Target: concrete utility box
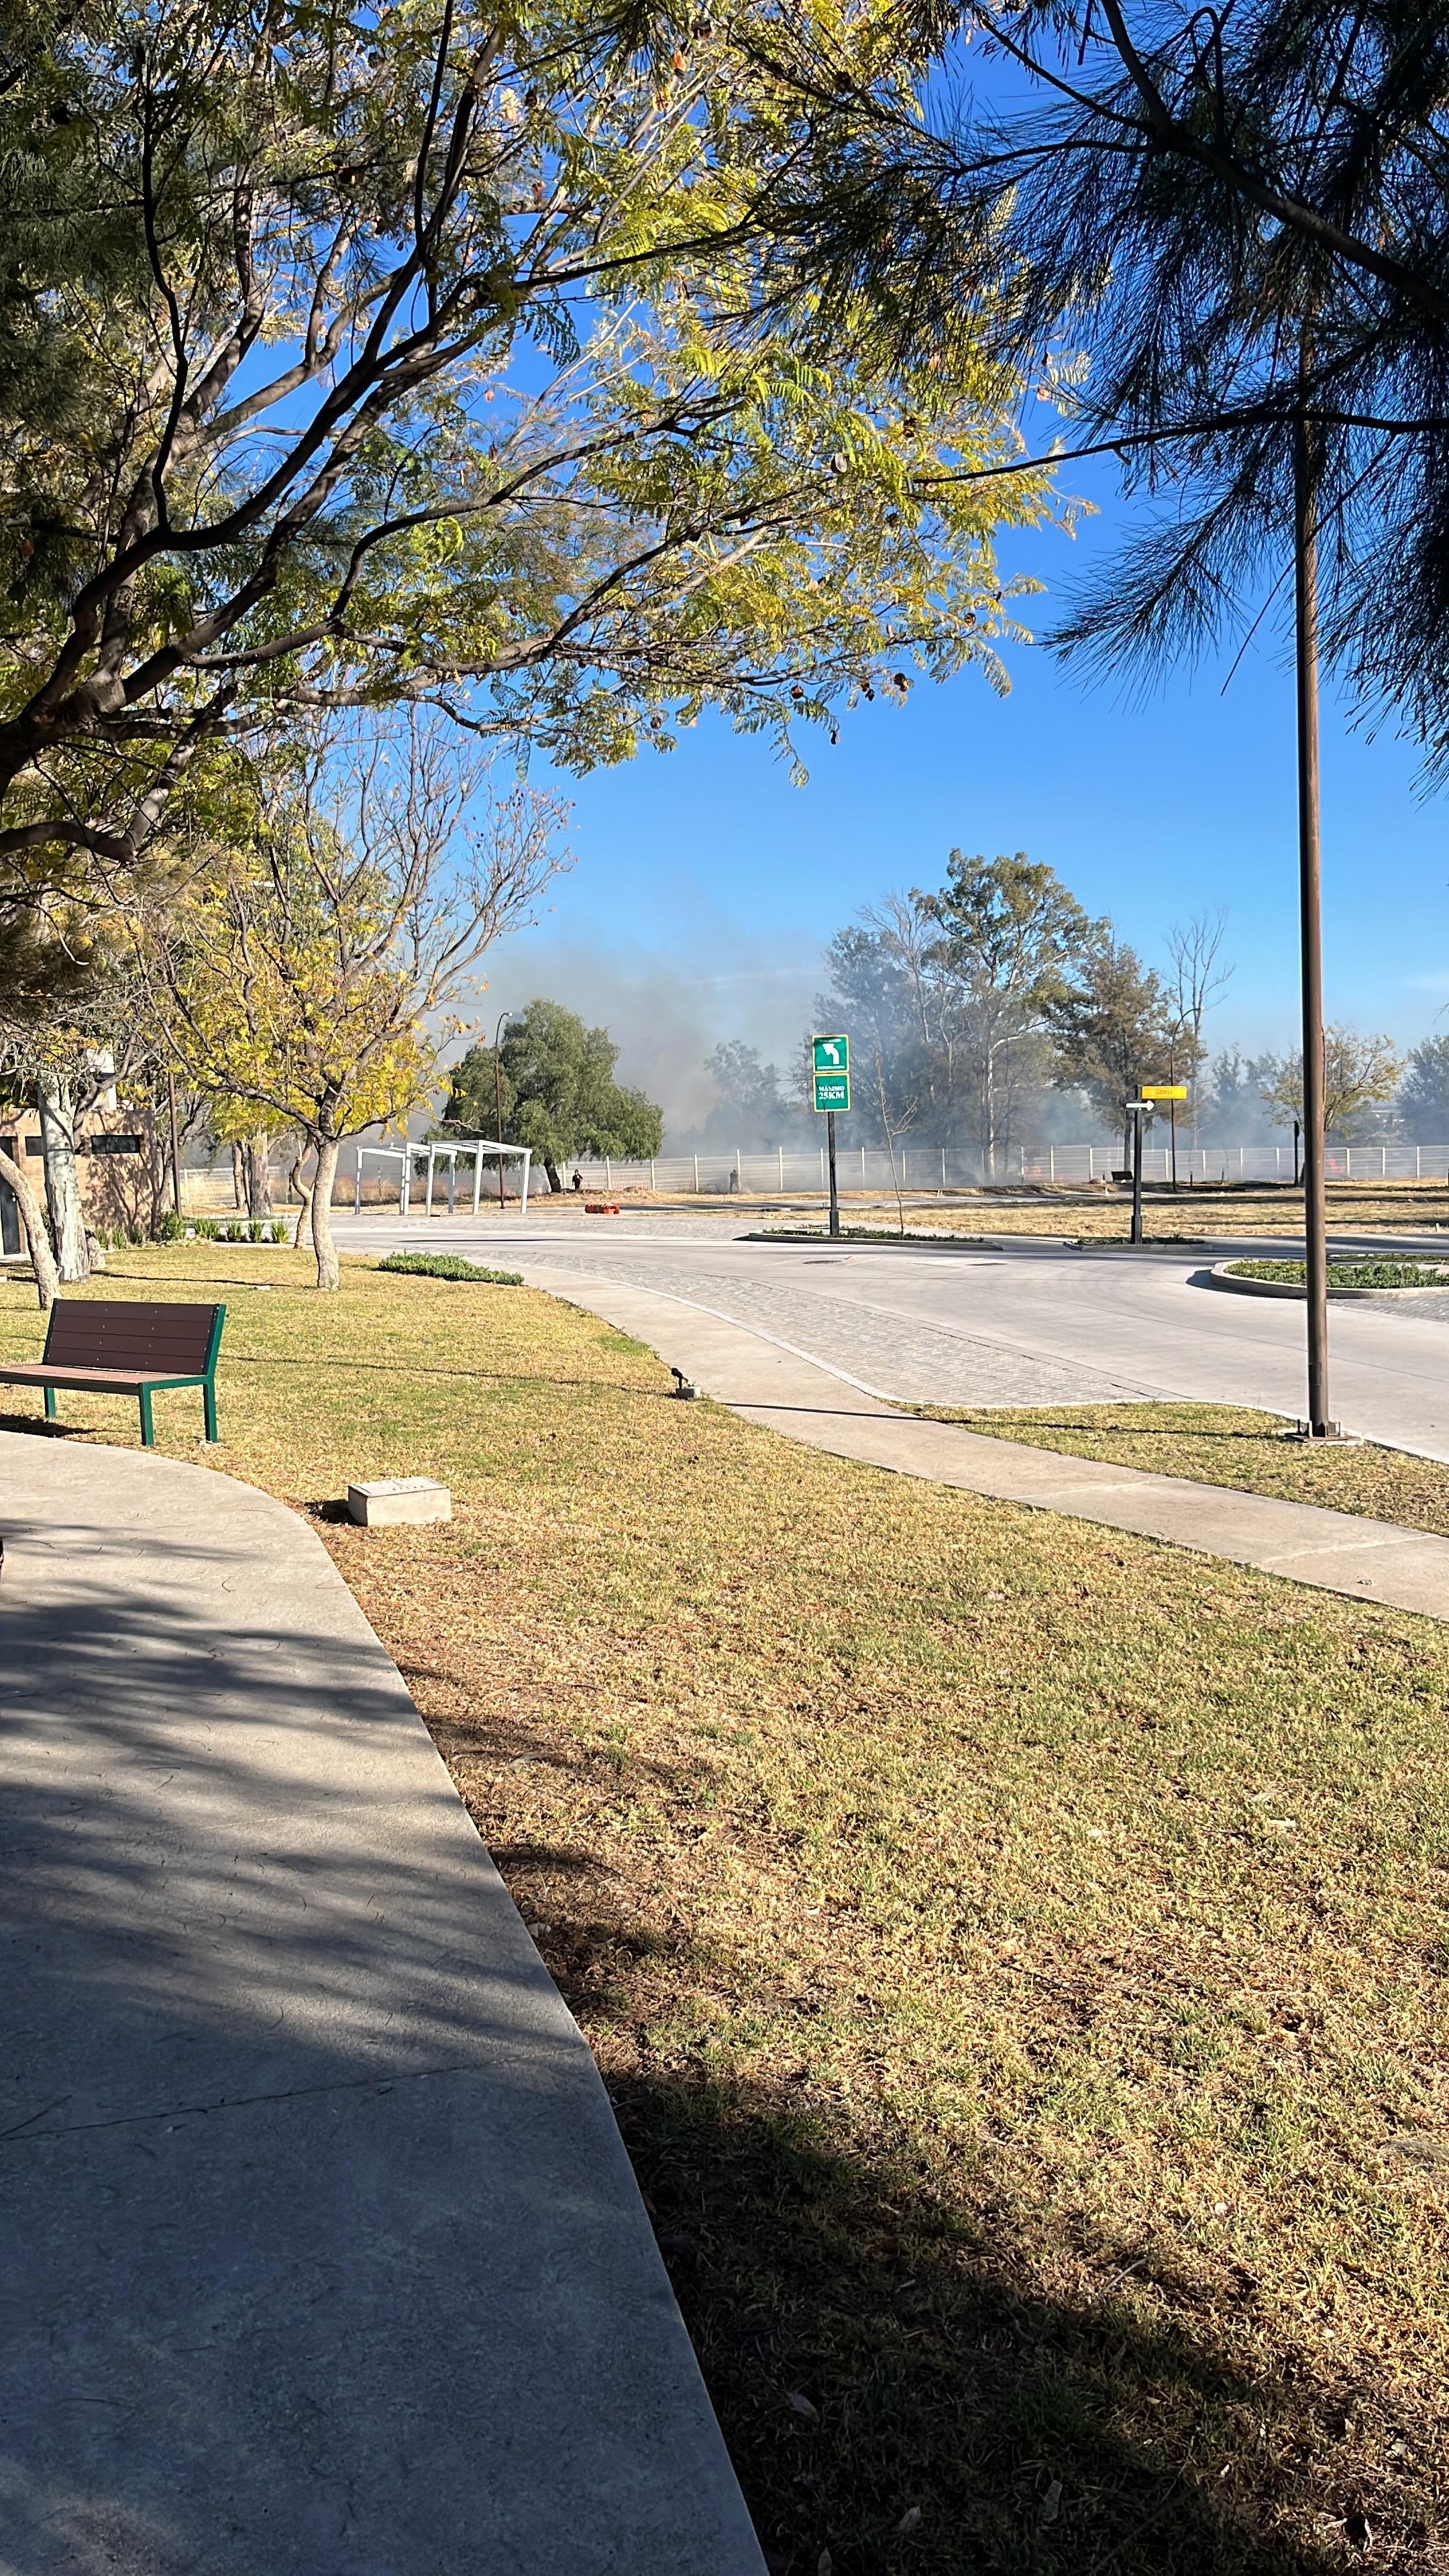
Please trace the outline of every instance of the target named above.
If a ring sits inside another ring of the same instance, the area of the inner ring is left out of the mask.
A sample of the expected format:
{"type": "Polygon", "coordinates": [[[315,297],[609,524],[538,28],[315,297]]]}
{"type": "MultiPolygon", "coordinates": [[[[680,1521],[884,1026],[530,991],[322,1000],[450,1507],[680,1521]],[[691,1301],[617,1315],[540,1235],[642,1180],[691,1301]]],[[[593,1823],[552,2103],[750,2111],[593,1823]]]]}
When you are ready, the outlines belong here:
{"type": "Polygon", "coordinates": [[[347,1499],[351,1520],[366,1527],[390,1526],[452,1520],[450,1490],[438,1480],[422,1476],[382,1480],[363,1484],[349,1484],[347,1499]]]}

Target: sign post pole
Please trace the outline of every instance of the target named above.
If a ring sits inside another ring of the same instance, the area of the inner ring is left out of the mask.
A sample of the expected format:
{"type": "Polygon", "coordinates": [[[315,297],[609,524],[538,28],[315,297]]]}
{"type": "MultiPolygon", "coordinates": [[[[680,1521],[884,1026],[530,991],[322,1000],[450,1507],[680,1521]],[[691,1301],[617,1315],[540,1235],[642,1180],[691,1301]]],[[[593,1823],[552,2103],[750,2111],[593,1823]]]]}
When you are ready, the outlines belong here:
{"type": "Polygon", "coordinates": [[[813,1103],[814,1112],[825,1115],[829,1182],[829,1235],[838,1239],[840,1232],[836,1151],[836,1112],[848,1113],[851,1107],[848,1036],[815,1036],[811,1039],[813,1103]]]}
{"type": "Polygon", "coordinates": [[[1133,1162],[1133,1192],[1131,1230],[1131,1242],[1138,1247],[1144,1241],[1142,1202],[1144,1107],[1139,1103],[1131,1104],[1134,1121],[1133,1162]]]}
{"type": "MultiPolygon", "coordinates": [[[[1187,1098],[1187,1085],[1169,1083],[1165,1084],[1142,1084],[1141,1089],[1141,1109],[1150,1115],[1151,1104],[1165,1101],[1169,1104],[1171,1124],[1171,1183],[1175,1192],[1177,1185],[1176,1143],[1175,1123],[1177,1104],[1187,1098]]],[[[1137,1122],[1137,1140],[1134,1164],[1136,1177],[1135,1200],[1140,1200],[1140,1177],[1142,1154],[1141,1118],[1140,1113],[1137,1122]]],[[[1142,1240],[1135,1213],[1133,1241],[1142,1240]]]]}

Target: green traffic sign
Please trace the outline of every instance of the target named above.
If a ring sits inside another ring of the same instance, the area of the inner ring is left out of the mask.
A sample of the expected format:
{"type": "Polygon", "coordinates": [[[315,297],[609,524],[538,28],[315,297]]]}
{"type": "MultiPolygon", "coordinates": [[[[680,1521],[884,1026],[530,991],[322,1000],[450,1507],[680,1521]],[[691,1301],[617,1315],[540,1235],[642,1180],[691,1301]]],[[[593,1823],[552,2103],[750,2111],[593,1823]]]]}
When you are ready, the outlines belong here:
{"type": "Polygon", "coordinates": [[[813,1036],[811,1041],[813,1070],[817,1077],[823,1074],[849,1074],[849,1040],[846,1035],[831,1036],[813,1036]]]}
{"type": "Polygon", "coordinates": [[[832,1112],[844,1113],[850,1110],[850,1082],[848,1073],[827,1072],[817,1069],[813,1074],[814,1110],[817,1114],[832,1112]]]}

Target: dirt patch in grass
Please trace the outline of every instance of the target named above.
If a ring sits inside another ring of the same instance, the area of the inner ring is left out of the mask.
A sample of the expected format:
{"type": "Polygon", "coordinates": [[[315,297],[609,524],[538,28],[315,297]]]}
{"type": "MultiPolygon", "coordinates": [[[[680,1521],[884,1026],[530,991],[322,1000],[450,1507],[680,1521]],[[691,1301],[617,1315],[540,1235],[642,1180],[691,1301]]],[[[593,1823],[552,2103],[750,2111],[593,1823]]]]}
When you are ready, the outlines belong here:
{"type": "Polygon", "coordinates": [[[1282,1418],[1252,1409],[1189,1403],[1122,1403],[1013,1410],[912,1408],[932,1418],[956,1422],[977,1433],[1059,1452],[1356,1514],[1449,1536],[1449,1467],[1371,1443],[1312,1446],[1285,1436],[1291,1427],[1282,1418]]]}
{"type": "MultiPolygon", "coordinates": [[[[768,2555],[789,2576],[841,2575],[1295,2576],[1364,2565],[1443,2572],[1449,2087],[1444,2058],[1447,1632],[1122,1535],[830,1461],[668,1391],[666,1371],[595,1319],[526,1290],[469,1291],[345,1263],[342,1295],[316,1298],[296,1256],[196,1248],[121,1256],[97,1294],[229,1294],[219,1464],[314,1513],[353,1477],[431,1471],[453,1487],[452,1524],[379,1533],[318,1526],[393,1654],[603,2067],[768,2555]]],[[[69,1436],[133,1440],[133,1411],[62,1395],[69,1436]]],[[[162,1444],[196,1458],[194,1398],[158,1398],[162,1444]]],[[[34,1350],[39,1319],[2,1291],[0,1349],[34,1350]]]]}

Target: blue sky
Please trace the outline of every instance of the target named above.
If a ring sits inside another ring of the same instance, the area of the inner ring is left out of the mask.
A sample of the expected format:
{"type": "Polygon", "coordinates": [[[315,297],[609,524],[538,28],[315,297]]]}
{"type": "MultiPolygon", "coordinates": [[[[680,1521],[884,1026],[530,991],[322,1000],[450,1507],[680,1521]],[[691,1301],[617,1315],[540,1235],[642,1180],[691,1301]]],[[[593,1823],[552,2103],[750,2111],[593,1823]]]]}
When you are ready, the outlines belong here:
{"type": "MultiPolygon", "coordinates": [[[[821,947],[836,928],[891,887],[936,883],[950,847],[1026,852],[1051,864],[1092,912],[1107,912],[1154,963],[1170,921],[1225,904],[1236,975],[1209,1031],[1213,1044],[1290,1045],[1297,1006],[1296,841],[1291,682],[1278,636],[1267,623],[1224,693],[1226,663],[1174,678],[1141,703],[1110,685],[1089,690],[1038,648],[1016,649],[1005,702],[972,673],[937,688],[918,680],[905,710],[867,705],[844,720],[837,750],[819,735],[807,742],[810,784],[794,789],[764,743],[708,722],[666,757],[645,753],[632,766],[570,784],[577,865],[539,928],[494,952],[489,1001],[497,1008],[547,990],[613,1027],[629,1070],[684,1115],[700,1060],[719,1036],[742,1035],[782,1056],[810,1017],[821,947]]],[[[1410,747],[1353,731],[1331,687],[1325,687],[1322,728],[1326,970],[1329,1015],[1412,1042],[1430,1030],[1449,1000],[1449,805],[1421,793],[1410,747]]],[[[1055,594],[1123,531],[1126,512],[1111,483],[1071,466],[1062,479],[1100,505],[1074,540],[1048,530],[1013,552],[1048,588],[1021,615],[1045,627],[1055,594]]]]}

